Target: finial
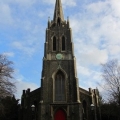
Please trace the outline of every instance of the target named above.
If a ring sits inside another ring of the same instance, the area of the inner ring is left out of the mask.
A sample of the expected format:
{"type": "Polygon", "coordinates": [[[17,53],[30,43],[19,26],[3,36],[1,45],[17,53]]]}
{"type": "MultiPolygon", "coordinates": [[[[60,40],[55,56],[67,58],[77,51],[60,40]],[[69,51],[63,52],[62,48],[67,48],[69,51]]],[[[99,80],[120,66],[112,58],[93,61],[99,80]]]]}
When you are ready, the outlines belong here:
{"type": "Polygon", "coordinates": [[[70,28],[69,19],[69,17],[67,17],[67,24],[68,28],[70,28]]]}
{"type": "Polygon", "coordinates": [[[69,16],[67,16],[67,21],[69,21],[69,16]]]}
{"type": "Polygon", "coordinates": [[[48,17],[48,28],[50,28],[50,17],[48,17]]]}
{"type": "Polygon", "coordinates": [[[50,21],[50,17],[48,17],[48,21],[50,21]]]}

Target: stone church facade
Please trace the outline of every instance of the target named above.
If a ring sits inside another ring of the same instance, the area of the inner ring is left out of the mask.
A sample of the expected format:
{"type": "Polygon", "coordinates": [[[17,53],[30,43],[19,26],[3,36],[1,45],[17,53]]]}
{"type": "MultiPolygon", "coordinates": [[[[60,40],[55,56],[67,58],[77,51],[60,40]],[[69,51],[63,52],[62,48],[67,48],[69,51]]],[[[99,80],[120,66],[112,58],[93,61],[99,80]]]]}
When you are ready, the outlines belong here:
{"type": "Polygon", "coordinates": [[[48,20],[48,26],[46,30],[46,39],[44,49],[43,65],[41,79],[41,87],[33,91],[30,91],[30,89],[24,90],[21,99],[21,104],[19,120],[100,120],[99,112],[100,108],[99,103],[99,93],[97,89],[91,89],[90,87],[88,91],[87,91],[79,87],[76,68],[76,59],[74,55],[74,48],[72,38],[72,31],[70,27],[69,19],[66,21],[64,18],[62,7],[61,0],[56,0],[54,15],[53,19],[52,21],[48,20]],[[94,111],[91,110],[91,104],[94,104],[94,111]],[[31,106],[35,106],[35,108],[33,112],[31,106]]]}

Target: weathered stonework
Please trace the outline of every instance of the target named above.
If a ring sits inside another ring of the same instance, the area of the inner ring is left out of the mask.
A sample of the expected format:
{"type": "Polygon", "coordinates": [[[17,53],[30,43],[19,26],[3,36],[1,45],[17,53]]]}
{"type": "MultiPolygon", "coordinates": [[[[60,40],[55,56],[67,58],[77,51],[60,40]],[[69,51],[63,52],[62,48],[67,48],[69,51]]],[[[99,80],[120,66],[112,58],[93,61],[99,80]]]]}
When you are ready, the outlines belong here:
{"type": "MultiPolygon", "coordinates": [[[[91,110],[89,105],[94,104],[96,113],[99,111],[99,95],[98,90],[94,89],[94,90],[90,89],[87,91],[79,87],[76,69],[76,58],[75,60],[72,38],[72,31],[69,24],[69,20],[65,21],[62,9],[61,0],[56,0],[55,11],[54,13],[54,17],[52,21],[48,20],[48,27],[46,30],[46,37],[44,54],[43,61],[43,65],[41,83],[41,87],[31,92],[30,93],[30,89],[29,89],[25,91],[24,89],[21,100],[20,120],[57,120],[57,115],[61,114],[65,117],[62,119],[61,117],[61,120],[93,120],[91,110]],[[56,96],[57,91],[61,96],[58,101],[54,98],[58,98],[56,96]],[[33,104],[35,106],[35,110],[34,112],[30,109],[33,104]],[[58,85],[59,90],[58,92],[57,89],[56,85],[58,85]],[[60,93],[60,89],[62,92],[64,88],[64,93],[60,93]],[[63,101],[61,97],[65,96],[64,100],[63,101]],[[57,78],[58,80],[60,84],[57,83],[57,78]],[[60,88],[62,87],[63,89],[60,88]]],[[[97,120],[99,120],[99,116],[97,114],[97,120]]]]}

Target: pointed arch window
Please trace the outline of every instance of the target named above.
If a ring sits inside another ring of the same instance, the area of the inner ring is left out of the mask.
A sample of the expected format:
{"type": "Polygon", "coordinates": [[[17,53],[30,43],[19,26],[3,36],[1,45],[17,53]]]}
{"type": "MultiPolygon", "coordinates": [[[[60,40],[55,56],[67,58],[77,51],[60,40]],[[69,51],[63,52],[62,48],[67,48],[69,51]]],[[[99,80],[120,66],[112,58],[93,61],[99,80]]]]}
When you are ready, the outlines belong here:
{"type": "Polygon", "coordinates": [[[62,51],[65,51],[65,37],[63,35],[62,40],[62,51]]]}
{"type": "Polygon", "coordinates": [[[65,89],[65,78],[64,74],[60,71],[58,71],[55,77],[55,101],[65,101],[65,92],[66,94],[65,89]]]}
{"type": "Polygon", "coordinates": [[[56,51],[56,37],[54,35],[53,40],[53,51],[56,51]]]}

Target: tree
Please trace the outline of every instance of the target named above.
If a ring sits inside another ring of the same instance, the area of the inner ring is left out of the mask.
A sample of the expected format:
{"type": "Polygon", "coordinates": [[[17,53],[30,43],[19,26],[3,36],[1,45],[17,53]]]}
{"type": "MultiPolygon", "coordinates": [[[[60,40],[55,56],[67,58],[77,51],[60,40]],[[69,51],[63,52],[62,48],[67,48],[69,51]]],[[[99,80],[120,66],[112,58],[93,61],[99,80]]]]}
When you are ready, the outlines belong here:
{"type": "Polygon", "coordinates": [[[18,120],[19,108],[20,108],[19,101],[20,100],[16,100],[16,99],[13,95],[13,97],[8,96],[3,98],[2,97],[1,102],[4,107],[4,109],[0,109],[0,120],[18,120]]]}
{"type": "Polygon", "coordinates": [[[107,97],[109,100],[109,102],[116,102],[114,103],[119,104],[120,97],[120,93],[118,89],[120,86],[120,66],[118,62],[118,60],[111,60],[104,64],[102,64],[102,74],[103,82],[102,86],[107,92],[107,97]]]}
{"type": "Polygon", "coordinates": [[[119,107],[115,105],[117,104],[112,103],[103,103],[101,106],[101,119],[104,120],[120,120],[119,117],[120,117],[119,112],[119,107]]]}
{"type": "Polygon", "coordinates": [[[12,66],[13,64],[13,62],[8,60],[6,56],[1,54],[0,55],[0,98],[7,96],[9,96],[13,95],[14,92],[16,87],[15,88],[15,84],[11,81],[14,79],[13,76],[14,71],[12,66]]]}

